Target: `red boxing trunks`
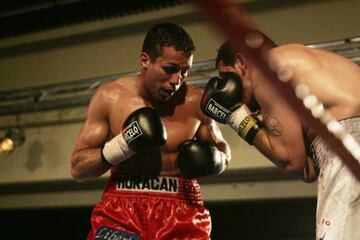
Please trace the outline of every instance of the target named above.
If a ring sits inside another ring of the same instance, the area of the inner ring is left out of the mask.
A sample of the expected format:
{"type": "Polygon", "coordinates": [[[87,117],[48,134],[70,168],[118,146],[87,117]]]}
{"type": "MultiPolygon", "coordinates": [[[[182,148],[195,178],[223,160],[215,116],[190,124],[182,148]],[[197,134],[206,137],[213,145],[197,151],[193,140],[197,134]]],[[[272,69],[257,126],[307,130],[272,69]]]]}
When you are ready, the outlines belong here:
{"type": "Polygon", "coordinates": [[[101,200],[95,207],[92,213],[91,222],[92,227],[88,235],[88,240],[124,240],[128,239],[135,240],[163,240],[210,239],[211,223],[210,215],[201,198],[200,187],[195,179],[187,179],[180,177],[172,177],[156,176],[152,177],[138,176],[124,176],[113,173],[108,183],[101,200]]]}

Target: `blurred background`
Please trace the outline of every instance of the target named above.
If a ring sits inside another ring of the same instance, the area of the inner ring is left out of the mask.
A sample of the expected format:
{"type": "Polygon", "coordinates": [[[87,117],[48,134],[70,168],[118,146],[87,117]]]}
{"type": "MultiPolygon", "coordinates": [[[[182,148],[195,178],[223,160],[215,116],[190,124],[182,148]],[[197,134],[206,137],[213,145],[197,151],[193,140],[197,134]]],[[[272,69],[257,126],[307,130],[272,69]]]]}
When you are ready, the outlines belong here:
{"type": "MultiPolygon", "coordinates": [[[[136,74],[139,68],[139,56],[145,32],[153,25],[162,22],[172,22],[181,25],[190,33],[197,47],[188,83],[200,87],[204,86],[209,77],[215,74],[214,58],[220,45],[224,40],[187,0],[34,0],[30,1],[12,0],[3,0],[0,6],[0,209],[0,239],[85,239],[90,226],[89,221],[92,208],[100,198],[107,176],[92,181],[77,183],[70,176],[70,157],[92,93],[100,84],[128,74],[136,74]]],[[[253,148],[240,139],[229,127],[220,126],[232,149],[233,158],[229,169],[220,176],[200,179],[204,199],[211,212],[213,221],[212,239],[277,240],[309,240],[315,238],[316,183],[306,184],[280,171],[253,148]]],[[[237,0],[234,4],[242,4],[263,31],[279,44],[300,43],[314,47],[327,49],[360,63],[360,0],[237,0]]]]}

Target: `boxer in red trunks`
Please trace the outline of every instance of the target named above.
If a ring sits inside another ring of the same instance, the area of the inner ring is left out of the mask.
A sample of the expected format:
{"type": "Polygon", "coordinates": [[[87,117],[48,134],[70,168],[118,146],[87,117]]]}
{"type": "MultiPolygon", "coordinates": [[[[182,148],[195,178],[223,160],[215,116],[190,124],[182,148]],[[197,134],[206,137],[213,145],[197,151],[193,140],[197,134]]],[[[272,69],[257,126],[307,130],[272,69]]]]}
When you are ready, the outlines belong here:
{"type": "Polygon", "coordinates": [[[224,171],[230,159],[230,150],[215,122],[203,114],[200,108],[202,90],[189,86],[184,81],[192,64],[193,54],[195,47],[191,38],[181,27],[170,23],[165,23],[154,26],[147,32],[140,57],[140,75],[124,77],[100,86],[91,99],[86,120],[80,132],[71,160],[71,174],[78,181],[95,178],[100,176],[111,169],[111,176],[101,200],[94,209],[91,220],[92,227],[87,239],[209,239],[211,228],[210,215],[201,198],[199,185],[194,178],[202,176],[215,175],[224,171]]]}

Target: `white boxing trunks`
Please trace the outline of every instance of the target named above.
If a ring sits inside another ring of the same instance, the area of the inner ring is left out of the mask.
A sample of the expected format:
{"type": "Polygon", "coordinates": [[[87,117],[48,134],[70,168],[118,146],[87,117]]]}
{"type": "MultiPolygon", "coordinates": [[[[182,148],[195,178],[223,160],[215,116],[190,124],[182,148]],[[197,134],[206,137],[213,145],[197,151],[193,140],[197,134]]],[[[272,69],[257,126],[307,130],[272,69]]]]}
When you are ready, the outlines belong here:
{"type": "MultiPolygon", "coordinates": [[[[353,175],[343,163],[339,157],[331,151],[321,139],[318,136],[313,142],[311,146],[314,154],[314,157],[318,162],[320,169],[320,174],[318,178],[317,216],[316,217],[316,240],[360,240],[360,183],[353,175]]],[[[360,117],[354,117],[340,121],[340,122],[351,134],[360,144],[360,117]]]]}

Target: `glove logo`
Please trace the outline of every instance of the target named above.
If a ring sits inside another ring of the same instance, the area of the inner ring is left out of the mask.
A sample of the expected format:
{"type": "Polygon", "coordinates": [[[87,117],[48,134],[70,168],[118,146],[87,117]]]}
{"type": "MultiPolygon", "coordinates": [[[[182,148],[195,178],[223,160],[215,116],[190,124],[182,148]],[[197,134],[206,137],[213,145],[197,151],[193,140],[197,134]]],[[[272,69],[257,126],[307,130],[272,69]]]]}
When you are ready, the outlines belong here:
{"type": "Polygon", "coordinates": [[[128,144],[143,134],[139,125],[137,121],[135,121],[126,126],[126,127],[123,131],[124,140],[125,140],[127,144],[128,144]]]}
{"type": "Polygon", "coordinates": [[[206,106],[206,112],[207,112],[217,120],[221,122],[225,122],[228,117],[231,113],[231,111],[227,109],[215,101],[211,98],[208,102],[206,106]]]}

